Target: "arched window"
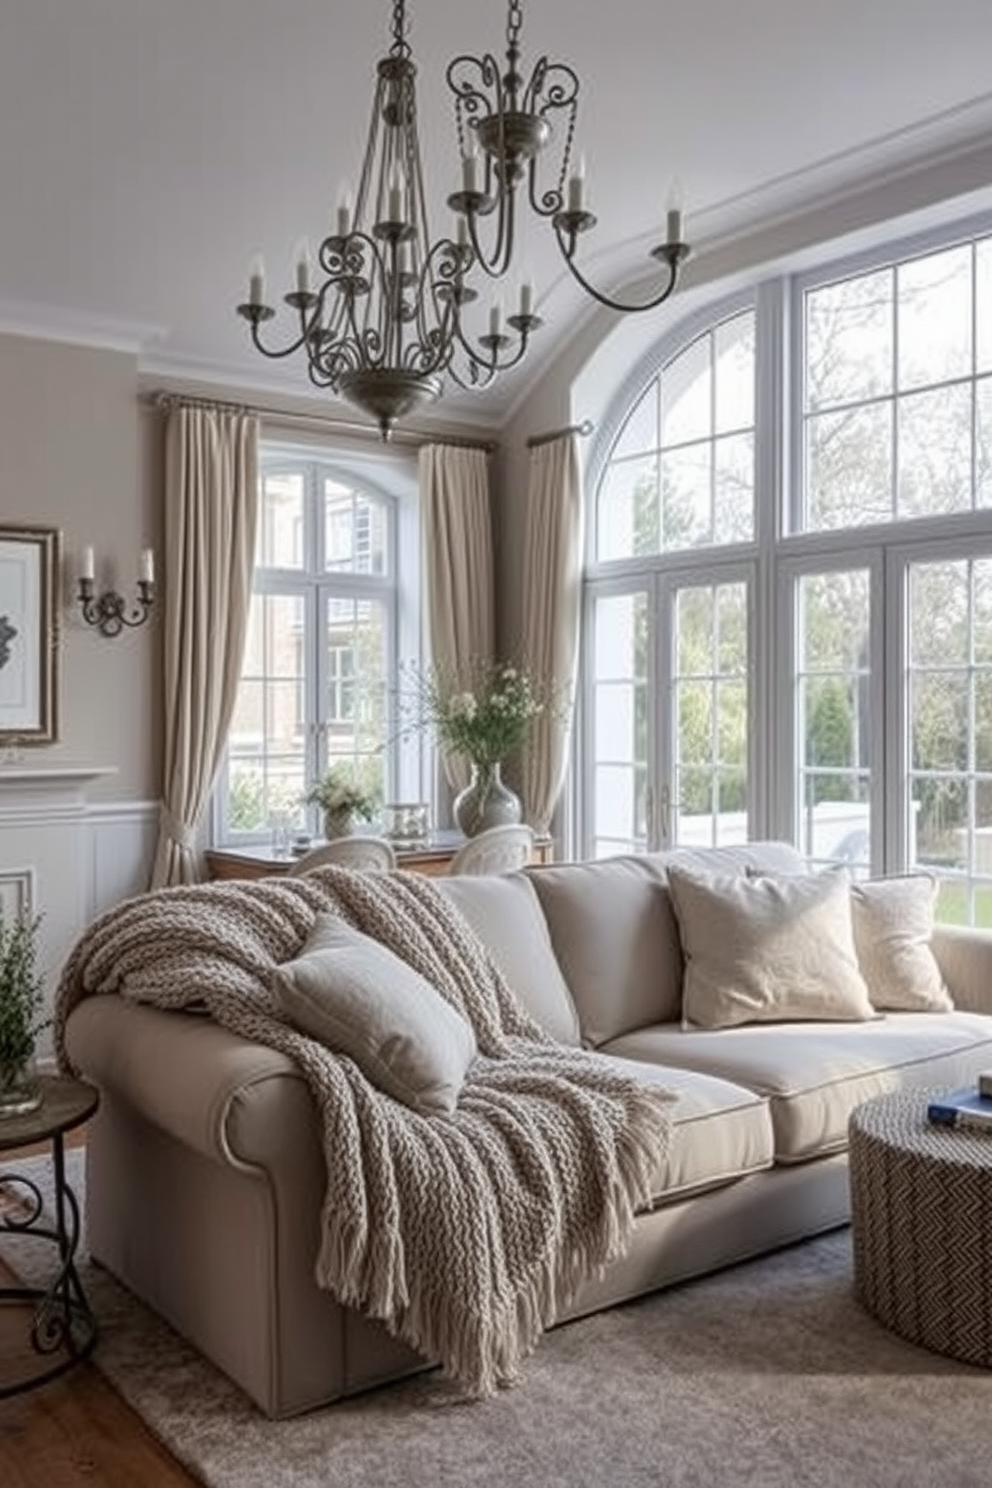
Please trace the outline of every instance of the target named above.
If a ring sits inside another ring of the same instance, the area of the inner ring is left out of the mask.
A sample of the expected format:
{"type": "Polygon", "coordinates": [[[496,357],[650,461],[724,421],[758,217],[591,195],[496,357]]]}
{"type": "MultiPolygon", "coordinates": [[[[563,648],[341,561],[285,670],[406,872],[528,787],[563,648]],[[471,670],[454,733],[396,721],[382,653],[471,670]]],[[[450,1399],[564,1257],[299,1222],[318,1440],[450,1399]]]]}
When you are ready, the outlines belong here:
{"type": "Polygon", "coordinates": [[[397,672],[400,565],[397,498],[328,459],[298,456],[263,448],[254,587],[242,673],[229,739],[226,764],[217,799],[216,841],[227,843],[269,836],[274,824],[314,828],[317,823],[300,803],[310,785],[335,763],[347,762],[359,783],[385,801],[394,794],[398,764],[384,743],[392,734],[390,710],[397,672]]]}
{"type": "Polygon", "coordinates": [[[602,457],[591,462],[591,540],[586,575],[579,797],[580,851],[591,854],[772,836],[793,840],[814,862],[846,862],[856,874],[928,869],[940,880],[939,916],[992,926],[992,223],[986,218],[759,285],[751,307],[725,307],[665,343],[605,422],[612,435],[602,457]]]}

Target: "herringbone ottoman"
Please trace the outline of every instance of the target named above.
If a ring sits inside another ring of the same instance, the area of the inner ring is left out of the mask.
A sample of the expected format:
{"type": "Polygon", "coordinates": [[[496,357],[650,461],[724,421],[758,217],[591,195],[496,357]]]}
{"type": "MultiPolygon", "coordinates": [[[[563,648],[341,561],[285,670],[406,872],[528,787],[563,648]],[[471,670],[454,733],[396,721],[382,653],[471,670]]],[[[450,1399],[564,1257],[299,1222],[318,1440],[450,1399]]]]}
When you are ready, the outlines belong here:
{"type": "Polygon", "coordinates": [[[992,1367],[992,1137],[929,1124],[925,1111],[933,1091],[887,1094],[855,1108],[848,1127],[855,1286],[860,1301],[878,1320],[910,1341],[976,1365],[992,1367]]]}

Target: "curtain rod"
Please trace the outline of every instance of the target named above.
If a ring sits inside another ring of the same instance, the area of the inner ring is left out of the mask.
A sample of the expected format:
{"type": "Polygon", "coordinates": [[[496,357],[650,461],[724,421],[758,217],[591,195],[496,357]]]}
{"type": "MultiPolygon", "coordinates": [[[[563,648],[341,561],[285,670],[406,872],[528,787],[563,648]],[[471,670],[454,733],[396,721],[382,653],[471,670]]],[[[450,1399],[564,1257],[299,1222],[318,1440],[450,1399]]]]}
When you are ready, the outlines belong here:
{"type": "Polygon", "coordinates": [[[532,449],[553,441],[566,435],[574,433],[583,436],[587,436],[592,433],[595,426],[591,420],[587,419],[580,424],[567,426],[543,434],[530,437],[527,441],[527,448],[532,449]]]}
{"type": "MultiPolygon", "coordinates": [[[[315,413],[285,411],[272,407],[240,403],[160,390],[143,396],[142,400],[156,407],[167,409],[179,406],[191,406],[253,415],[288,425],[316,426],[327,433],[352,433],[379,440],[372,425],[315,413]]],[[[417,449],[428,444],[482,450],[490,455],[498,447],[494,441],[476,440],[447,435],[432,437],[400,429],[394,432],[390,442],[414,445],[417,449]]]]}

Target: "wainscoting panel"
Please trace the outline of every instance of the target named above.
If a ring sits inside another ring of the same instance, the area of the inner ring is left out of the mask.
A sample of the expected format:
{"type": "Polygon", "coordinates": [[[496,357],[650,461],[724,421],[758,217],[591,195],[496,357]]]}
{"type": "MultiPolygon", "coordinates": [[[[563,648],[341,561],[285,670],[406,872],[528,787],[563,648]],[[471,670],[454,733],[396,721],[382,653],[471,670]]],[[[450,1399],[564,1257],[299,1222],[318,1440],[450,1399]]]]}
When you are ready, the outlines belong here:
{"type": "MultiPolygon", "coordinates": [[[[22,912],[40,915],[39,960],[50,1004],[65,957],[78,936],[97,913],[148,886],[158,818],[157,802],[87,803],[87,790],[95,779],[114,772],[97,768],[47,769],[18,766],[0,769],[0,907],[6,917],[22,912]]],[[[38,1049],[43,1059],[51,1049],[50,1038],[43,1039],[38,1049]]]]}

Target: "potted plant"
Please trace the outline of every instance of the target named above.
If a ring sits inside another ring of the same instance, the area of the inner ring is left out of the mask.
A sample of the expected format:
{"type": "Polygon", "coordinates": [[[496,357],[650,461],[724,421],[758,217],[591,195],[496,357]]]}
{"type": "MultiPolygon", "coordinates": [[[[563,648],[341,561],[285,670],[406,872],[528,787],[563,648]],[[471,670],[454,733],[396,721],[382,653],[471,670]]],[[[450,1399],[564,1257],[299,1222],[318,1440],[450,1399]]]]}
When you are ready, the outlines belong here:
{"type": "Polygon", "coordinates": [[[349,766],[338,764],[331,767],[324,776],[311,787],[304,798],[305,802],[318,805],[324,812],[324,832],[328,840],[349,834],[353,831],[356,816],[370,822],[377,808],[377,797],[357,783],[349,766]]]}
{"type": "Polygon", "coordinates": [[[9,923],[0,908],[0,1117],[23,1114],[40,1106],[41,1096],[35,1069],[36,1038],[49,1021],[43,1017],[43,979],[37,968],[37,933],[41,918],[19,914],[9,923]]]}

